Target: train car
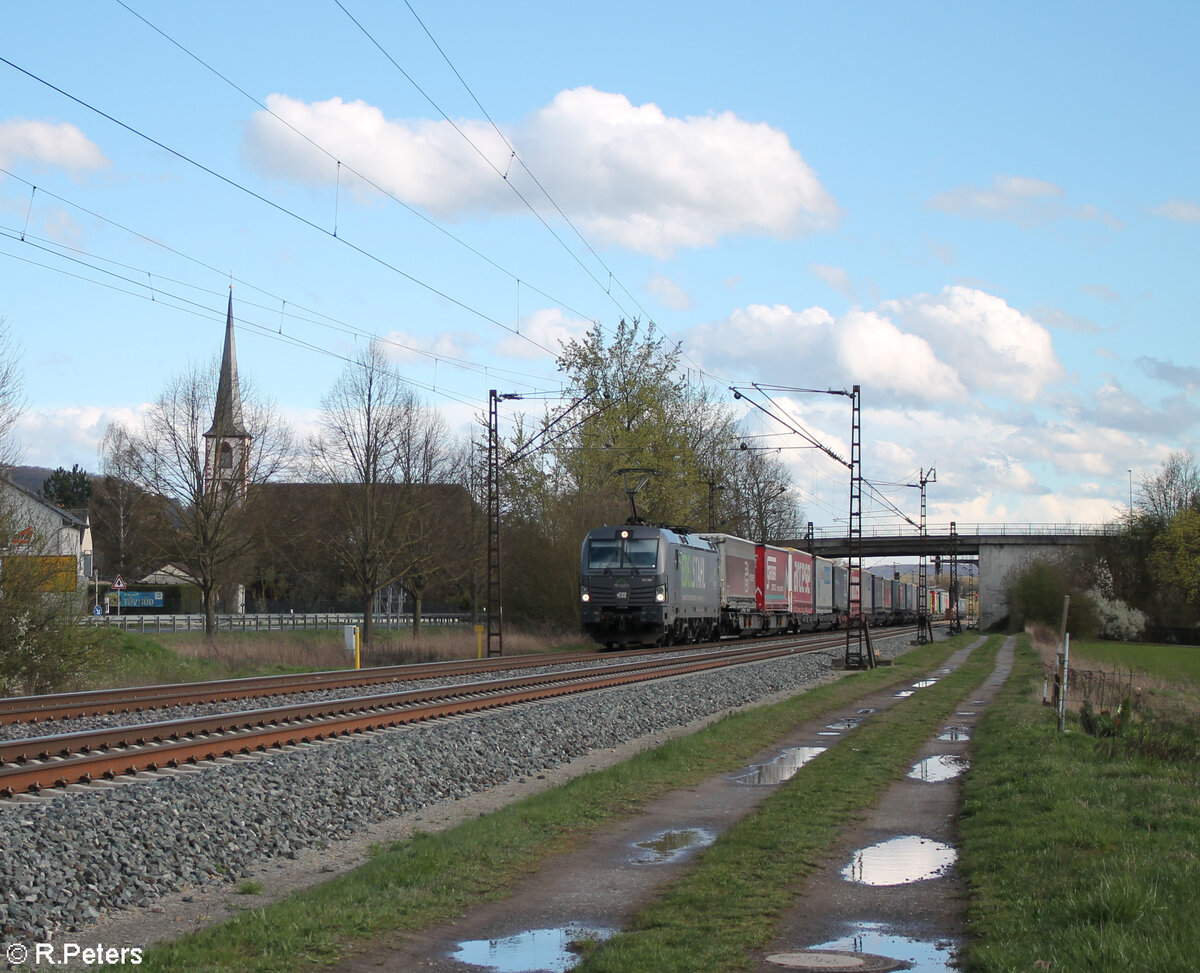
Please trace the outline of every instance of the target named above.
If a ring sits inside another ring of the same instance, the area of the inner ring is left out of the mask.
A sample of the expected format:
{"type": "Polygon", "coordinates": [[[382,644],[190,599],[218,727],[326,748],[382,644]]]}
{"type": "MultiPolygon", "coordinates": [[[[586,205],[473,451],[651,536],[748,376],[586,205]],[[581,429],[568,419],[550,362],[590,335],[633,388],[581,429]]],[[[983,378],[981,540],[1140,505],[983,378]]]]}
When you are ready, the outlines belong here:
{"type": "Polygon", "coordinates": [[[836,580],[839,567],[823,557],[814,557],[813,562],[814,591],[813,603],[817,629],[832,629],[837,627],[839,618],[837,611],[836,595],[838,591],[836,580]]]}
{"type": "MultiPolygon", "coordinates": [[[[594,528],[584,539],[581,555],[581,624],[585,634],[609,648],[633,645],[661,645],[713,638],[717,632],[720,618],[720,586],[719,555],[713,544],[699,536],[654,526],[634,524],[594,528]]],[[[753,564],[751,560],[751,600],[753,596],[753,564]]]]}
{"type": "Polygon", "coordinates": [[[832,564],[833,573],[832,608],[835,618],[834,628],[846,624],[849,592],[849,570],[846,566],[838,564],[832,564]]]}
{"type": "Polygon", "coordinates": [[[799,631],[816,631],[820,625],[814,601],[814,557],[809,553],[789,548],[789,605],[795,628],[799,631]]]}
{"type": "Polygon", "coordinates": [[[889,579],[876,575],[870,573],[872,593],[872,611],[867,615],[871,624],[881,626],[889,623],[890,613],[890,604],[891,588],[889,579]]]}
{"type": "Polygon", "coordinates": [[[790,552],[786,549],[758,543],[755,548],[755,606],[757,610],[756,630],[762,632],[789,630],[795,628],[791,612],[790,581],[790,552]]]}
{"type": "Polygon", "coordinates": [[[718,556],[719,602],[719,629],[722,634],[739,635],[760,629],[758,615],[758,600],[756,596],[757,562],[756,544],[729,534],[703,534],[702,538],[713,546],[718,556]]]}

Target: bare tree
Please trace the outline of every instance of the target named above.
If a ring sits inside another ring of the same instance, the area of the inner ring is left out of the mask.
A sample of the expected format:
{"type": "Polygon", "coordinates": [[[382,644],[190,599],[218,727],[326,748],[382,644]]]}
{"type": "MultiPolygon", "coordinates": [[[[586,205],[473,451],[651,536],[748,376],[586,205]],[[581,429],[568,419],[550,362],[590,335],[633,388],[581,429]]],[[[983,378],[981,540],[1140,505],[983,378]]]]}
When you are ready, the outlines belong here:
{"type": "Polygon", "coordinates": [[[330,485],[338,519],[323,543],[352,576],[363,610],[363,644],[373,641],[373,604],[376,591],[398,581],[414,599],[414,630],[420,627],[420,600],[438,553],[433,539],[448,511],[428,484],[449,483],[455,472],[450,436],[440,415],[423,405],[378,344],[373,342],[342,374],[324,400],[319,433],[310,441],[309,452],[314,478],[330,485]]]}
{"type": "Polygon", "coordinates": [[[19,461],[20,451],[13,435],[14,427],[24,408],[23,377],[18,349],[6,321],[0,317],[0,474],[7,471],[19,461]]]}
{"type": "Polygon", "coordinates": [[[1193,453],[1185,450],[1178,450],[1171,453],[1158,471],[1144,476],[1140,479],[1137,506],[1142,513],[1161,525],[1166,525],[1178,514],[1186,510],[1200,510],[1200,468],[1193,453]]]}
{"type": "Polygon", "coordinates": [[[260,487],[286,469],[292,455],[292,434],[271,403],[256,402],[243,383],[243,419],[249,442],[241,474],[244,490],[221,489],[207,477],[203,430],[213,421],[220,367],[215,360],[208,368],[194,366],[172,379],[144,417],[140,428],[130,433],[125,457],[132,482],[155,500],[149,507],[158,557],[185,567],[197,580],[204,604],[206,633],[210,638],[216,633],[216,599],[220,585],[234,582],[237,565],[253,545],[252,514],[260,487]]]}
{"type": "Polygon", "coordinates": [[[799,536],[802,517],[794,492],[791,476],[785,464],[773,452],[752,448],[739,451],[742,461],[734,468],[732,486],[724,499],[731,507],[730,515],[736,532],[749,539],[764,543],[792,539],[799,536]]]}
{"type": "Polygon", "coordinates": [[[100,470],[102,478],[91,498],[89,509],[97,558],[98,568],[108,572],[123,575],[142,565],[139,555],[147,554],[144,534],[139,528],[139,510],[145,511],[147,496],[135,483],[136,455],[129,430],[121,423],[112,423],[106,428],[100,447],[100,470]]]}

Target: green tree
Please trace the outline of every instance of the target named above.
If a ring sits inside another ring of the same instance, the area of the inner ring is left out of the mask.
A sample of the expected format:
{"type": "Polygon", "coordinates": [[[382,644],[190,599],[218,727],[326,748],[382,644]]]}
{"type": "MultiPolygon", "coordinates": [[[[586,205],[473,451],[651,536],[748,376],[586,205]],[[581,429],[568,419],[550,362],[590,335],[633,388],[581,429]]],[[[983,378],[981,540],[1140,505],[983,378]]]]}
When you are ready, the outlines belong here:
{"type": "Polygon", "coordinates": [[[1156,538],[1152,560],[1153,574],[1160,585],[1178,592],[1191,606],[1200,606],[1200,510],[1184,509],[1174,515],[1165,529],[1156,538]]]}
{"type": "Polygon", "coordinates": [[[92,494],[91,477],[75,463],[69,472],[62,467],[57,469],[44,481],[39,494],[47,500],[65,509],[81,509],[87,507],[92,494]]]}
{"type": "Polygon", "coordinates": [[[1080,637],[1093,637],[1098,631],[1098,618],[1092,600],[1069,560],[1065,559],[1056,562],[1040,559],[1010,573],[1006,580],[1007,600],[1010,616],[1010,629],[1021,629],[1030,624],[1048,625],[1057,630],[1061,622],[1064,596],[1070,596],[1068,631],[1080,637]]]}

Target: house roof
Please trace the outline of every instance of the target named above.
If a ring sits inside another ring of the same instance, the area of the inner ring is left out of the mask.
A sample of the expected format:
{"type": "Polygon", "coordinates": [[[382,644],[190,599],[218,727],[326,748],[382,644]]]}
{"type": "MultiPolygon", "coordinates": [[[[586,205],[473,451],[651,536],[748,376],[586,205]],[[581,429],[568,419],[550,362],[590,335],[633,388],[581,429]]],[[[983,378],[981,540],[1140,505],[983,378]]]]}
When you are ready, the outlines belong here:
{"type": "Polygon", "coordinates": [[[63,520],[63,526],[79,528],[85,528],[89,526],[86,512],[81,516],[55,504],[34,492],[21,486],[6,476],[0,481],[7,487],[58,516],[63,520]]]}

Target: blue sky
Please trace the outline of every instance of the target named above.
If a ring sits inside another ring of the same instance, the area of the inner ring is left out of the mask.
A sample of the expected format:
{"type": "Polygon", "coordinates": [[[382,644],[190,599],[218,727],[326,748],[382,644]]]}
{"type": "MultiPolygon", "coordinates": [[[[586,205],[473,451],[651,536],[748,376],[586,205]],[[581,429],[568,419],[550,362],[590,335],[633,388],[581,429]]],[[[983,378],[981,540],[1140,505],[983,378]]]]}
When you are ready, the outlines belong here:
{"type": "MultiPolygon", "coordinates": [[[[1200,372],[1194,328],[1200,227],[1200,86],[1194,53],[1200,10],[1194,3],[912,4],[886,3],[633,4],[300,2],[289,4],[94,2],[5,4],[0,73],[0,312],[22,350],[28,406],[18,430],[28,464],[93,468],[106,423],[133,420],[174,374],[217,353],[232,278],[241,371],[305,431],[354,346],[381,335],[425,398],[465,432],[492,388],[519,393],[560,387],[552,356],[560,340],[637,315],[682,344],[688,368],[720,390],[754,383],[815,388],[862,386],[864,475],[882,484],[913,482],[919,468],[938,468],[928,501],[931,521],[1079,523],[1108,519],[1129,500],[1129,480],[1153,472],[1172,449],[1196,449],[1200,372]]],[[[774,440],[795,471],[808,519],[832,527],[847,507],[845,472],[786,435],[774,440]]],[[[850,417],[843,398],[782,395],[790,414],[843,455],[850,417]]],[[[916,517],[916,491],[882,487],[916,517]]],[[[766,419],[751,417],[748,432],[775,433],[766,419]]]]}

